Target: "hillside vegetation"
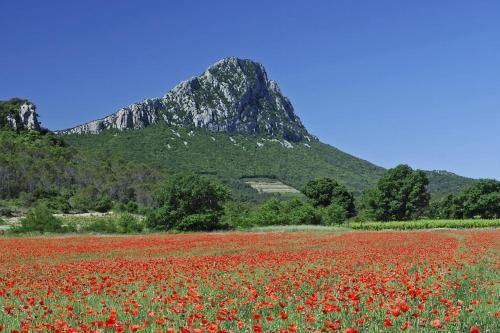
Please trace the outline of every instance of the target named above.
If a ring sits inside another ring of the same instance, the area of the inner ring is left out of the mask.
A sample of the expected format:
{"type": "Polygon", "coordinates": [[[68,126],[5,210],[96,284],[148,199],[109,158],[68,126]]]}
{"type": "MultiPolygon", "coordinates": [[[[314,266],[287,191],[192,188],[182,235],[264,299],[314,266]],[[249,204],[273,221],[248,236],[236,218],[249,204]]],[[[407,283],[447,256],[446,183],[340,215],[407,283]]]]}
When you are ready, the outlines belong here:
{"type": "MultiPolygon", "coordinates": [[[[65,141],[91,159],[99,160],[106,159],[145,163],[156,169],[169,173],[178,172],[191,172],[214,176],[238,192],[249,194],[249,186],[242,180],[255,177],[275,179],[295,188],[301,188],[307,181],[321,177],[333,177],[353,191],[355,196],[359,196],[364,189],[374,186],[383,173],[384,169],[366,161],[355,157],[317,140],[305,141],[293,143],[256,135],[233,135],[211,132],[201,129],[186,129],[157,125],[140,130],[116,131],[105,131],[97,135],[68,135],[63,137],[65,141]]],[[[429,189],[433,194],[455,193],[475,181],[448,173],[426,171],[430,181],[429,189]]]]}

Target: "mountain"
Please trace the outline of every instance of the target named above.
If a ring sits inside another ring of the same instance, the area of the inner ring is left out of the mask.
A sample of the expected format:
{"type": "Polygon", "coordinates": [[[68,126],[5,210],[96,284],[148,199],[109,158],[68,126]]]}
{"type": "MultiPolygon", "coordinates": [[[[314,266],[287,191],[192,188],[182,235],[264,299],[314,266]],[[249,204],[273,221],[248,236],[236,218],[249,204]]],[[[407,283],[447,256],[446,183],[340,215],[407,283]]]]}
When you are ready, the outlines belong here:
{"type": "Polygon", "coordinates": [[[230,57],[224,59],[211,66],[201,75],[182,82],[160,98],[147,99],[124,108],[109,116],[76,127],[61,131],[60,134],[96,134],[108,129],[141,129],[153,124],[163,124],[178,127],[193,128],[202,128],[212,131],[231,133],[264,134],[295,142],[311,137],[295,112],[289,99],[282,94],[276,82],[268,79],[266,71],[262,65],[252,61],[230,57]]]}
{"type": "MultiPolygon", "coordinates": [[[[282,94],[276,82],[268,79],[264,66],[253,61],[234,58],[226,58],[212,65],[201,75],[182,82],[162,97],[145,100],[122,109],[107,117],[59,132],[67,142],[91,159],[99,160],[110,159],[118,164],[122,161],[145,164],[166,174],[181,171],[189,171],[217,177],[243,195],[254,191],[245,183],[250,179],[278,180],[298,189],[311,179],[327,176],[335,178],[358,195],[366,188],[374,186],[385,170],[365,160],[354,157],[320,141],[308,132],[295,112],[289,99],[282,94]]],[[[431,191],[438,195],[457,191],[474,181],[449,173],[428,171],[431,191]]]]}

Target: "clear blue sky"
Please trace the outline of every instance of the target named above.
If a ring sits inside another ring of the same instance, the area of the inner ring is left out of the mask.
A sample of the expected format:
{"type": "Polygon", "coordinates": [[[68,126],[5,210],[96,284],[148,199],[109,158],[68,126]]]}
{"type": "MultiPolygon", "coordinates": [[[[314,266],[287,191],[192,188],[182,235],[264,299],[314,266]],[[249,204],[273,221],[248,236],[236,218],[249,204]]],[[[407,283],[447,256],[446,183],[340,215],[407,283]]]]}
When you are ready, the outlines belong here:
{"type": "Polygon", "coordinates": [[[16,96],[30,99],[36,103],[44,125],[51,129],[62,129],[110,114],[120,108],[148,97],[161,96],[180,81],[200,73],[212,63],[226,56],[250,58],[265,64],[270,77],[278,82],[309,130],[323,141],[350,153],[385,167],[406,163],[416,168],[449,170],[465,176],[500,178],[500,1],[381,1],[109,1],[29,1],[18,0],[0,2],[0,100],[16,96]]]}

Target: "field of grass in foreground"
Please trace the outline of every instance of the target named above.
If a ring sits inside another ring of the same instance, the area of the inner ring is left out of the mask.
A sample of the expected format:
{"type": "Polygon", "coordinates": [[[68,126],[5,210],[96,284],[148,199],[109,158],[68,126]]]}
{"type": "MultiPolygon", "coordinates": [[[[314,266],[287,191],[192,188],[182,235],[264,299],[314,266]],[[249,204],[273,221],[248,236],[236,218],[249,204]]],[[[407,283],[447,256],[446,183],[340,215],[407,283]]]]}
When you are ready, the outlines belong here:
{"type": "Polygon", "coordinates": [[[270,332],[398,332],[402,330],[413,332],[467,332],[476,327],[483,332],[497,332],[500,327],[498,269],[500,246],[500,230],[446,230],[427,232],[319,232],[267,233],[263,232],[121,236],[81,236],[0,238],[0,305],[0,322],[4,331],[115,332],[270,332]]]}

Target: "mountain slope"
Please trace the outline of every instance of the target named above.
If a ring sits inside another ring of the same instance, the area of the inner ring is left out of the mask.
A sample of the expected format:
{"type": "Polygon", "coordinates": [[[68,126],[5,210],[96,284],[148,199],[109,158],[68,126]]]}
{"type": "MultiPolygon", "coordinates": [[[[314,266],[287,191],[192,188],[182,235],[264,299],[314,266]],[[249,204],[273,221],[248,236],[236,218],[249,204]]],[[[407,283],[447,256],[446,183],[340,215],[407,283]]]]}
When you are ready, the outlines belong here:
{"type": "Polygon", "coordinates": [[[307,181],[317,177],[330,176],[336,178],[358,194],[365,188],[373,185],[382,174],[384,169],[345,153],[335,148],[315,140],[300,142],[291,142],[262,135],[236,134],[229,134],[221,132],[212,132],[202,129],[187,129],[161,125],[156,125],[137,131],[119,131],[115,130],[105,131],[97,135],[68,135],[64,137],[67,142],[90,158],[98,160],[109,158],[131,162],[142,162],[167,173],[186,171],[215,176],[228,184],[234,189],[250,187],[243,182],[249,178],[265,178],[276,179],[296,188],[301,188],[307,181]]]}

